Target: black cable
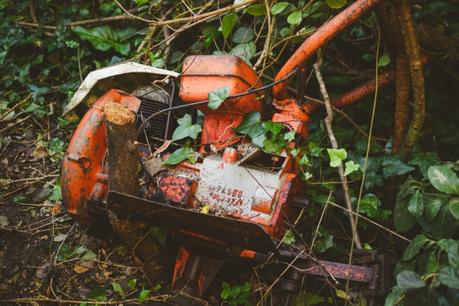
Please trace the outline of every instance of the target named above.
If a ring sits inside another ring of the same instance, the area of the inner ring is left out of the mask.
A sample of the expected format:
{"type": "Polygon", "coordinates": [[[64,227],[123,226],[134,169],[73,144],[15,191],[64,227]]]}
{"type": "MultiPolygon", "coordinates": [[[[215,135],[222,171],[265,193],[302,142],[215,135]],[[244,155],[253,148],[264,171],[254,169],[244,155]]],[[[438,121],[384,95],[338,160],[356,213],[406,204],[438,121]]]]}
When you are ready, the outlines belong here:
{"type": "MultiPolygon", "coordinates": [[[[155,117],[165,112],[169,112],[175,110],[189,107],[196,106],[208,103],[208,100],[199,101],[195,102],[171,107],[160,110],[154,113],[149,116],[142,122],[137,131],[135,139],[138,139],[146,124],[149,121],[155,117]]],[[[259,92],[272,87],[280,83],[285,81],[292,76],[297,72],[299,68],[295,68],[295,69],[283,78],[279,80],[258,88],[248,90],[248,91],[241,93],[229,96],[227,99],[237,98],[259,92]]],[[[174,82],[172,88],[172,93],[169,99],[173,99],[175,94],[175,86],[174,82]]]]}

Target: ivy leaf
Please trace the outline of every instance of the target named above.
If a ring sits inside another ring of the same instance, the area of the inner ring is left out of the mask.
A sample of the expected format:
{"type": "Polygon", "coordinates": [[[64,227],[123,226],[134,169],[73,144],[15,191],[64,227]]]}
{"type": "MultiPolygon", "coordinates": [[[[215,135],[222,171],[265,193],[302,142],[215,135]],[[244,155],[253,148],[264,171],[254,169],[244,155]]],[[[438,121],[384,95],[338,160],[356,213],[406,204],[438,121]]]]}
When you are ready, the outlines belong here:
{"type": "Polygon", "coordinates": [[[344,176],[346,176],[354,172],[359,170],[360,169],[360,165],[355,163],[355,162],[351,160],[345,163],[345,169],[344,176]]]}
{"type": "Polygon", "coordinates": [[[251,42],[245,43],[240,44],[234,47],[230,52],[231,55],[239,56],[249,64],[251,64],[250,61],[256,53],[256,45],[252,40],[251,42]]]}
{"type": "Polygon", "coordinates": [[[434,187],[438,190],[445,193],[450,194],[459,194],[459,179],[454,171],[445,166],[431,166],[428,170],[428,176],[429,180],[434,187]]]}
{"type": "Polygon", "coordinates": [[[426,286],[425,282],[421,279],[417,273],[410,271],[403,271],[398,274],[396,278],[397,284],[400,289],[404,292],[407,292],[422,288],[426,286]]]}
{"type": "Polygon", "coordinates": [[[391,61],[390,57],[388,53],[386,53],[382,55],[378,60],[378,67],[384,67],[390,64],[391,62],[391,61]]]}
{"type": "Polygon", "coordinates": [[[168,158],[168,159],[163,162],[165,164],[171,165],[175,165],[187,159],[193,162],[194,160],[194,150],[189,147],[185,146],[183,147],[178,149],[171,154],[168,158]]]}
{"type": "Polygon", "coordinates": [[[411,197],[408,203],[408,210],[414,217],[418,218],[423,215],[424,207],[423,198],[422,194],[418,189],[411,197]]]}
{"type": "Polygon", "coordinates": [[[361,198],[360,205],[360,210],[361,212],[366,214],[371,217],[375,217],[378,213],[378,209],[381,205],[379,200],[376,195],[375,195],[371,193],[365,195],[361,198]]]}
{"type": "Polygon", "coordinates": [[[293,141],[295,138],[295,131],[290,131],[284,134],[284,140],[291,141],[293,141]]]}
{"type": "Polygon", "coordinates": [[[275,122],[265,122],[264,121],[263,126],[266,130],[271,132],[274,135],[278,135],[281,131],[283,129],[283,125],[279,123],[275,122]]]}
{"type": "Polygon", "coordinates": [[[252,4],[254,5],[250,5],[245,11],[247,13],[253,16],[262,16],[266,15],[266,6],[263,4],[252,4]]]}
{"type": "Polygon", "coordinates": [[[209,102],[208,103],[208,107],[213,110],[214,110],[218,109],[221,104],[230,96],[230,90],[228,86],[225,86],[225,87],[218,89],[212,91],[208,93],[208,98],[209,102]]]}
{"type": "Polygon", "coordinates": [[[271,13],[274,15],[277,15],[283,12],[287,6],[289,6],[290,3],[286,2],[278,2],[274,4],[271,9],[271,13]]]}
{"type": "Polygon", "coordinates": [[[234,129],[237,133],[249,136],[254,144],[262,148],[266,137],[265,135],[266,131],[261,121],[261,117],[260,113],[256,112],[251,112],[246,114],[242,123],[238,127],[234,129]]]}
{"type": "Polygon", "coordinates": [[[286,231],[284,237],[282,238],[282,242],[288,245],[291,245],[296,242],[296,240],[293,231],[289,229],[289,230],[286,231]]]}
{"type": "Polygon", "coordinates": [[[123,55],[129,55],[130,49],[130,44],[127,40],[137,34],[137,30],[133,28],[127,28],[123,30],[114,30],[108,26],[99,26],[88,29],[81,27],[76,27],[72,30],[82,39],[90,42],[92,46],[98,50],[103,51],[107,51],[110,49],[112,49],[119,53],[123,55]]]}
{"type": "Polygon", "coordinates": [[[302,12],[299,10],[297,10],[293,12],[289,14],[289,15],[287,18],[287,22],[292,25],[299,25],[302,21],[303,17],[302,16],[302,12]]]}
{"type": "Polygon", "coordinates": [[[251,137],[252,143],[256,145],[261,148],[265,147],[264,146],[264,143],[266,139],[266,133],[265,135],[264,133],[254,137],[251,137]]]}
{"type": "Polygon", "coordinates": [[[124,297],[126,295],[123,289],[119,283],[117,282],[112,282],[111,284],[113,288],[113,290],[117,293],[122,297],[124,297]]]}
{"type": "Polygon", "coordinates": [[[330,8],[335,9],[339,9],[346,5],[347,4],[347,0],[325,0],[326,3],[330,8]]]}
{"type": "Polygon", "coordinates": [[[459,219],[459,198],[455,197],[457,198],[453,198],[449,201],[448,208],[452,216],[453,215],[458,221],[459,219]]]}
{"type": "Polygon", "coordinates": [[[282,139],[278,137],[274,137],[273,139],[265,139],[263,143],[263,148],[268,152],[277,154],[281,153],[281,152],[284,147],[284,143],[282,139]]]}
{"type": "Polygon", "coordinates": [[[241,44],[249,42],[255,37],[254,31],[250,28],[246,27],[241,27],[236,30],[232,37],[232,40],[234,43],[241,44]]]}
{"type": "Polygon", "coordinates": [[[201,131],[202,129],[200,125],[196,124],[192,124],[192,119],[191,115],[185,113],[184,117],[178,119],[177,121],[179,125],[175,130],[172,137],[172,141],[176,141],[184,138],[189,137],[193,139],[196,139],[198,135],[201,131]]]}
{"type": "Polygon", "coordinates": [[[222,20],[222,24],[221,26],[222,30],[222,34],[225,39],[229,36],[233,29],[236,23],[237,19],[237,15],[235,13],[232,13],[225,15],[222,20]]]}
{"type": "Polygon", "coordinates": [[[344,160],[347,158],[347,153],[345,149],[327,149],[328,154],[330,159],[330,166],[334,168],[338,167],[342,162],[344,160]]]}
{"type": "Polygon", "coordinates": [[[426,237],[427,236],[420,234],[422,235],[417,235],[411,242],[408,246],[403,255],[403,259],[404,261],[408,261],[412,259],[419,253],[423,246],[431,240],[426,237]]]}
{"type": "Polygon", "coordinates": [[[145,301],[151,294],[151,290],[143,289],[139,294],[138,301],[141,303],[145,302],[145,301]]]}

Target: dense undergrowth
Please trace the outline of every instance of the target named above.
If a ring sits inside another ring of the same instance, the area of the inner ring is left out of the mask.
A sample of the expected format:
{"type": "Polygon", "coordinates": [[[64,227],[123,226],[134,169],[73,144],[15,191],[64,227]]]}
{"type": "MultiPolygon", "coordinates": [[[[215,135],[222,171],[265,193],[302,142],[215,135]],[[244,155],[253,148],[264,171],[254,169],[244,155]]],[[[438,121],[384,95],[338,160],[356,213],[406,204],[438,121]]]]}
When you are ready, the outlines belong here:
{"type": "MultiPolygon", "coordinates": [[[[378,250],[396,259],[392,290],[385,305],[459,305],[459,245],[458,241],[459,199],[459,145],[457,105],[458,86],[459,10],[457,1],[412,1],[412,8],[423,53],[430,55],[424,70],[426,82],[426,119],[421,136],[411,155],[404,159],[392,152],[394,116],[394,85],[380,88],[376,98],[369,97],[335,114],[333,125],[340,149],[331,149],[323,121],[324,111],[314,113],[309,123],[309,137],[299,145],[298,155],[311,204],[306,213],[304,223],[312,226],[301,228],[292,239],[310,240],[316,234],[314,253],[321,258],[334,259],[348,256],[352,238],[345,213],[327,203],[344,203],[336,166],[344,163],[349,184],[351,201],[358,213],[382,225],[383,230],[360,218],[357,225],[365,248],[378,250]],[[376,104],[371,146],[367,147],[373,102],[376,104]],[[324,209],[324,220],[316,232],[316,224],[324,209]],[[363,188],[359,196],[359,189],[364,176],[363,188]],[[389,232],[397,232],[404,240],[389,232]],[[363,167],[368,152],[367,167],[363,167]]],[[[32,119],[45,127],[36,133],[34,156],[59,164],[69,138],[78,121],[76,114],[62,115],[62,110],[84,77],[92,70],[128,60],[132,60],[170,70],[180,71],[183,59],[189,54],[230,54],[240,56],[262,75],[263,82],[268,83],[301,42],[329,18],[348,4],[346,0],[326,0],[281,2],[277,1],[255,2],[240,8],[224,10],[233,2],[140,0],[130,1],[55,1],[47,0],[13,1],[0,0],[0,151],[5,159],[14,126],[32,119]],[[191,11],[198,15],[214,11],[203,19],[191,19],[191,11]],[[155,22],[150,24],[129,14],[155,22]]],[[[376,69],[381,73],[394,67],[373,14],[368,14],[321,49],[323,63],[321,69],[331,96],[336,96],[374,77],[376,69]]],[[[256,130],[239,127],[238,133],[247,134],[266,151],[277,152],[283,148],[286,142],[295,139],[295,135],[270,122],[261,122],[257,113],[245,117],[246,122],[257,126],[256,130]]],[[[222,297],[235,304],[248,302],[247,284],[231,288],[227,283],[223,288],[222,297]]],[[[312,73],[306,84],[306,95],[322,100],[315,77],[312,73]]],[[[53,203],[60,201],[59,186],[57,181],[47,199],[53,203]]],[[[303,288],[310,301],[328,301],[319,293],[303,288]]],[[[9,173],[1,173],[2,192],[7,195],[12,187],[8,185],[9,173]]],[[[191,148],[199,130],[196,126],[196,133],[187,133],[173,140],[187,139],[191,148]]],[[[2,201],[20,201],[27,198],[27,193],[18,193],[2,201]]],[[[181,121],[188,129],[193,123],[185,117],[181,121]]],[[[187,151],[181,159],[189,157],[191,153],[187,151]]]]}

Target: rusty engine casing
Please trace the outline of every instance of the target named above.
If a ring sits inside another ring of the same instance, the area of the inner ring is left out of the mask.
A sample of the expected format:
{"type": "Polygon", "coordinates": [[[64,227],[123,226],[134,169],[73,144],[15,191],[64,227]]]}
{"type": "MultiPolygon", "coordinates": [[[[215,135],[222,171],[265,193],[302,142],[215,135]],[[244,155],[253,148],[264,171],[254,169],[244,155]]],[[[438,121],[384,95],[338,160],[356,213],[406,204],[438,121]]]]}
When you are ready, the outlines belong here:
{"type": "MultiPolygon", "coordinates": [[[[209,92],[226,87],[229,89],[229,95],[235,95],[240,94],[252,89],[261,87],[261,83],[258,76],[246,62],[237,56],[223,55],[199,55],[187,57],[184,62],[180,82],[179,98],[184,103],[190,103],[207,100],[209,92]]],[[[261,97],[262,93],[259,92],[235,98],[228,99],[216,110],[212,110],[205,104],[196,106],[196,108],[202,111],[205,115],[203,123],[201,139],[201,145],[213,145],[218,150],[223,148],[238,141],[233,129],[239,126],[243,120],[243,116],[252,111],[263,112],[263,105],[261,97]]]]}
{"type": "MultiPolygon", "coordinates": [[[[223,217],[229,217],[259,224],[271,238],[281,238],[285,230],[285,218],[289,215],[287,205],[298,171],[294,158],[285,154],[283,156],[268,154],[234,133],[234,129],[240,125],[245,114],[255,111],[262,112],[263,108],[261,92],[228,99],[216,110],[209,109],[205,103],[196,107],[204,113],[201,147],[202,162],[195,163],[183,162],[177,165],[165,167],[161,162],[169,156],[167,152],[154,158],[145,159],[145,150],[139,150],[139,156],[143,161],[147,176],[148,189],[144,196],[148,199],[160,200],[182,208],[223,217]]],[[[139,121],[143,120],[155,99],[167,106],[167,101],[172,101],[174,97],[166,94],[158,97],[143,95],[144,90],[135,90],[132,95],[116,90],[111,90],[95,102],[85,115],[71,140],[62,165],[62,178],[64,201],[69,212],[82,222],[89,220],[88,202],[98,203],[106,201],[108,190],[107,176],[109,171],[104,161],[107,154],[106,128],[103,116],[103,107],[107,101],[114,101],[125,105],[138,114],[139,121]]],[[[206,100],[209,92],[227,86],[231,95],[236,95],[261,86],[256,73],[240,58],[233,56],[190,56],[185,61],[179,81],[179,97],[182,103],[191,103],[206,100]]],[[[146,133],[161,135],[164,131],[157,127],[156,121],[151,124],[155,128],[146,133]]],[[[169,126],[169,120],[161,122],[169,126]]],[[[167,127],[163,141],[167,139],[167,127]]]]}
{"type": "Polygon", "coordinates": [[[287,204],[297,176],[295,166],[292,157],[272,155],[261,152],[252,145],[242,144],[235,147],[227,147],[222,155],[218,154],[210,155],[204,158],[202,163],[192,165],[187,162],[183,162],[172,169],[160,172],[154,176],[150,184],[150,193],[149,198],[154,199],[162,198],[180,207],[224,217],[231,217],[259,224],[273,238],[280,239],[284,233],[286,223],[285,217],[289,215],[287,204]],[[272,169],[257,167],[257,161],[272,163],[272,169]],[[252,151],[242,147],[252,146],[252,151]]]}

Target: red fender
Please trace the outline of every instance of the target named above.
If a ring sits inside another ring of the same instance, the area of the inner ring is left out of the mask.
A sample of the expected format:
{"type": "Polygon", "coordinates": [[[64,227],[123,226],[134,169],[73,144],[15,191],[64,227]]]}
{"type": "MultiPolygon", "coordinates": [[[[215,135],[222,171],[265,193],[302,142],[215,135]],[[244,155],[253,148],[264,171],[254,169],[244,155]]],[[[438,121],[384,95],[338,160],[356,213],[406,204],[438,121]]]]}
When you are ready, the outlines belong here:
{"type": "Polygon", "coordinates": [[[63,202],[69,214],[73,215],[79,222],[86,223],[89,221],[88,202],[105,200],[108,190],[107,170],[104,162],[107,149],[106,128],[103,113],[103,108],[107,102],[114,102],[121,103],[133,112],[137,112],[140,105],[140,100],[120,90],[111,89],[96,101],[86,113],[75,130],[63,159],[61,167],[61,181],[63,202]]]}

